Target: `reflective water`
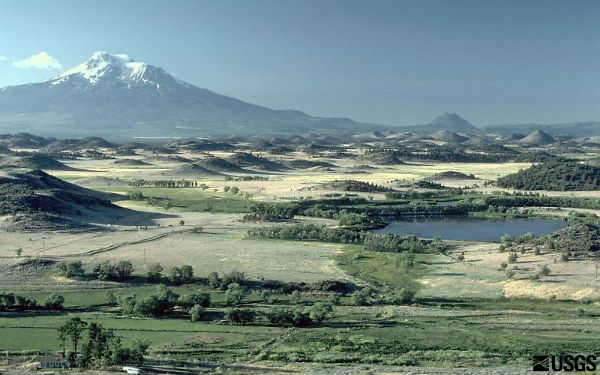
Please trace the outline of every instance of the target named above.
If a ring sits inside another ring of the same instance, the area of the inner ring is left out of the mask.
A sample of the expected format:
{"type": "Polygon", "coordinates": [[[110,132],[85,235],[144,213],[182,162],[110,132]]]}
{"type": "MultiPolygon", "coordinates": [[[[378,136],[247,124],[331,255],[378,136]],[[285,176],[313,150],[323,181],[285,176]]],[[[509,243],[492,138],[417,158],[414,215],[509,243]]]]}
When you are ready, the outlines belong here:
{"type": "Polygon", "coordinates": [[[499,241],[504,234],[520,236],[530,232],[536,235],[541,235],[550,233],[567,226],[566,222],[561,220],[543,219],[491,219],[462,216],[422,217],[402,219],[392,222],[384,228],[374,231],[381,234],[391,233],[404,235],[413,234],[422,238],[432,238],[438,235],[443,239],[456,240],[485,241],[499,241]]]}

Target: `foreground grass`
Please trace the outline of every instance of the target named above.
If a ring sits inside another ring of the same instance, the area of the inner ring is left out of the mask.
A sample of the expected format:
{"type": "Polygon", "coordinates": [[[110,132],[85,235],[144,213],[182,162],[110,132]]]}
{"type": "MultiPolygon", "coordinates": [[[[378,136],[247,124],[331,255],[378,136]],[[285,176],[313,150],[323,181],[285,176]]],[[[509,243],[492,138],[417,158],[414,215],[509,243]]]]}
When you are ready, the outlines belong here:
{"type": "MultiPolygon", "coordinates": [[[[158,319],[124,317],[115,312],[90,312],[73,310],[61,313],[29,314],[20,315],[6,314],[0,315],[0,350],[16,351],[33,349],[59,351],[60,346],[55,329],[69,316],[76,315],[87,321],[95,321],[115,330],[127,342],[136,339],[145,339],[151,343],[151,356],[166,355],[170,358],[184,361],[235,361],[272,360],[289,362],[340,363],[350,362],[395,365],[475,366],[528,363],[532,354],[570,352],[591,353],[595,351],[600,327],[596,324],[600,311],[599,306],[556,301],[546,302],[523,300],[422,300],[415,306],[337,306],[335,317],[321,326],[312,328],[290,328],[269,326],[264,320],[249,326],[234,326],[213,321],[207,322],[191,322],[182,318],[158,319]]],[[[259,309],[270,307],[250,300],[249,305],[259,309]]]]}
{"type": "Polygon", "coordinates": [[[403,253],[386,253],[368,252],[364,251],[362,246],[356,245],[348,245],[345,251],[337,256],[338,266],[350,275],[376,285],[387,285],[396,288],[407,288],[413,290],[417,290],[420,286],[416,279],[426,273],[427,269],[422,263],[430,258],[432,255],[424,254],[417,254],[412,258],[403,253]]]}

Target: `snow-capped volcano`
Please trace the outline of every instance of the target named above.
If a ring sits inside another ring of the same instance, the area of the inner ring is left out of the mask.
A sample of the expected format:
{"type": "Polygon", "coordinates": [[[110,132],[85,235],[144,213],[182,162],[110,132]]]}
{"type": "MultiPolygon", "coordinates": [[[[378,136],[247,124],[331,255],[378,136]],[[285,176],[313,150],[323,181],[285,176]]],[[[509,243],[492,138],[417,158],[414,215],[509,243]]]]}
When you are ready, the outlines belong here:
{"type": "Polygon", "coordinates": [[[58,85],[66,83],[71,80],[76,81],[80,84],[89,84],[91,87],[97,84],[108,83],[113,84],[122,82],[129,90],[137,85],[146,85],[160,90],[162,83],[178,84],[188,86],[186,83],[175,78],[159,67],[136,61],[125,54],[110,54],[104,51],[98,51],[93,54],[89,60],[55,77],[50,80],[51,84],[58,85]]]}
{"type": "Polygon", "coordinates": [[[87,61],[45,82],[0,88],[0,133],[5,132],[25,131],[51,135],[156,136],[203,136],[233,134],[296,133],[312,131],[352,131],[358,128],[374,128],[368,125],[356,123],[348,119],[329,119],[312,117],[298,111],[269,109],[215,93],[181,81],[157,66],[137,61],[125,54],[114,54],[101,51],[94,53],[87,61]]]}

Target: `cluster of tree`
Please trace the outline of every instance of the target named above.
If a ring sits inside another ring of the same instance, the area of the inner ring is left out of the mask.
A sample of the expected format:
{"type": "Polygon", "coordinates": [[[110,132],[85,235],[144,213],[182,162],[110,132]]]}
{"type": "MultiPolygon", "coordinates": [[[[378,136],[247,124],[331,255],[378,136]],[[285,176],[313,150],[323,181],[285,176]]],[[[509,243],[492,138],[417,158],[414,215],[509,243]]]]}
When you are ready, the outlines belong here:
{"type": "Polygon", "coordinates": [[[252,206],[248,214],[244,215],[243,220],[248,221],[267,221],[291,219],[300,212],[297,204],[291,203],[265,203],[261,202],[252,206]]]}
{"type": "Polygon", "coordinates": [[[323,188],[328,189],[344,191],[359,192],[385,192],[394,190],[383,186],[372,183],[355,180],[336,180],[322,184],[323,188]]]}
{"type": "Polygon", "coordinates": [[[398,158],[418,160],[425,160],[449,162],[476,162],[483,163],[517,161],[541,161],[558,158],[554,155],[543,152],[521,152],[501,145],[493,144],[469,145],[438,145],[428,144],[426,148],[416,143],[413,147],[409,147],[401,145],[395,145],[391,148],[388,144],[382,148],[373,148],[366,151],[366,154],[380,154],[385,153],[393,155],[398,158]]]}
{"type": "MultiPolygon", "coordinates": [[[[312,325],[316,325],[331,317],[333,313],[333,304],[326,302],[317,302],[312,305],[307,307],[301,306],[281,308],[262,313],[266,319],[272,324],[277,325],[301,327],[307,327],[312,325]]],[[[233,324],[249,324],[255,321],[259,315],[256,311],[250,308],[242,308],[235,307],[229,308],[225,311],[225,319],[233,324]]]]}
{"type": "Polygon", "coordinates": [[[558,207],[583,208],[600,209],[600,199],[594,198],[573,197],[565,196],[547,196],[534,193],[524,194],[515,193],[511,194],[491,195],[482,196],[480,199],[481,205],[487,205],[511,207],[529,207],[533,206],[542,207],[558,207]]]}
{"type": "MultiPolygon", "coordinates": [[[[131,278],[135,269],[130,261],[123,260],[114,264],[109,261],[105,261],[101,263],[94,265],[92,272],[93,276],[100,280],[123,281],[131,278]]],[[[192,266],[188,265],[181,265],[183,266],[169,268],[166,273],[166,279],[173,284],[178,285],[187,284],[194,281],[194,271],[192,266]]],[[[58,264],[59,274],[67,277],[80,277],[85,275],[84,268],[81,261],[66,261],[58,264]]],[[[157,263],[147,265],[146,277],[149,282],[160,282],[165,280],[163,273],[164,269],[161,264],[157,263]]]]}
{"type": "Polygon", "coordinates": [[[26,310],[30,310],[38,308],[37,301],[29,299],[23,296],[15,295],[12,293],[7,293],[5,294],[0,294],[0,311],[12,311],[21,312],[26,310]]]}
{"type": "Polygon", "coordinates": [[[93,322],[89,323],[82,320],[78,317],[74,317],[67,320],[63,325],[58,328],[58,335],[63,347],[63,356],[69,360],[73,366],[85,368],[104,368],[108,366],[129,363],[135,363],[142,364],[149,345],[147,342],[136,340],[131,347],[124,347],[121,341],[121,338],[116,335],[112,329],[106,329],[100,324],[93,322]],[[67,355],[66,351],[67,341],[71,341],[72,349],[67,355]],[[81,342],[81,352],[78,352],[78,346],[81,342]]]}
{"type": "Polygon", "coordinates": [[[338,220],[340,226],[347,227],[371,227],[377,224],[376,222],[363,213],[358,213],[348,212],[344,210],[337,214],[334,218],[338,220]]]}
{"type": "Polygon", "coordinates": [[[168,271],[168,277],[170,281],[174,284],[179,285],[190,283],[194,280],[194,274],[193,267],[189,265],[184,265],[180,267],[171,267],[168,271]]]}
{"type": "Polygon", "coordinates": [[[236,186],[230,186],[226,185],[225,187],[224,185],[223,191],[226,193],[230,193],[235,195],[239,193],[240,191],[240,189],[236,186]]]}
{"type": "Polygon", "coordinates": [[[204,190],[208,188],[208,185],[194,181],[187,180],[183,179],[179,180],[152,180],[138,179],[134,179],[127,184],[133,187],[146,187],[169,188],[187,188],[198,187],[204,190]]]}
{"type": "Polygon", "coordinates": [[[312,305],[307,307],[298,306],[289,308],[281,308],[266,313],[266,316],[270,323],[277,325],[291,325],[297,327],[305,327],[318,324],[329,318],[333,313],[333,304],[326,302],[317,302],[312,305]]]}
{"type": "Polygon", "coordinates": [[[128,279],[133,275],[134,268],[131,262],[127,261],[120,261],[114,265],[109,261],[105,261],[95,265],[92,272],[94,276],[100,280],[106,280],[123,281],[128,279]]]}
{"type": "Polygon", "coordinates": [[[260,176],[234,176],[228,175],[224,177],[225,181],[268,181],[270,177],[260,176]]]}
{"type": "Polygon", "coordinates": [[[549,161],[531,167],[513,174],[505,176],[497,180],[496,184],[501,187],[528,190],[545,190],[562,191],[585,190],[597,190],[600,186],[600,167],[576,162],[571,162],[549,161]]]}
{"type": "Polygon", "coordinates": [[[71,278],[76,277],[80,277],[84,276],[84,272],[83,263],[80,261],[65,261],[59,263],[57,267],[58,267],[60,275],[71,278]]]}
{"type": "Polygon", "coordinates": [[[247,308],[227,308],[224,315],[226,320],[233,324],[239,324],[243,325],[251,323],[255,321],[257,313],[253,309],[247,308]]]}
{"type": "MultiPolygon", "coordinates": [[[[464,193],[464,190],[459,188],[449,188],[438,191],[428,191],[424,192],[420,191],[416,191],[411,189],[403,191],[399,191],[387,192],[385,195],[386,199],[391,200],[414,199],[419,199],[442,198],[451,197],[461,195],[464,193]]],[[[437,185],[430,185],[428,186],[435,186],[430,188],[437,188],[437,185]]],[[[441,184],[440,187],[444,187],[441,184]]]]}
{"type": "Polygon", "coordinates": [[[243,272],[234,270],[227,274],[222,277],[221,278],[217,272],[211,272],[207,279],[208,283],[212,288],[216,289],[220,288],[220,289],[224,290],[228,289],[228,286],[232,284],[244,285],[246,282],[245,274],[243,272]]]}
{"type": "Polygon", "coordinates": [[[403,236],[392,234],[380,235],[365,231],[360,231],[338,228],[331,228],[326,226],[309,223],[299,223],[291,226],[265,227],[253,228],[248,231],[248,236],[259,237],[274,238],[286,240],[313,240],[327,242],[353,244],[364,244],[366,251],[396,252],[409,251],[414,252],[437,251],[445,249],[445,245],[441,240],[437,239],[429,242],[420,240],[413,236],[403,236]]]}
{"type": "Polygon", "coordinates": [[[445,186],[439,183],[434,182],[426,180],[420,180],[415,183],[415,187],[426,189],[441,190],[446,188],[445,186]]]}
{"type": "Polygon", "coordinates": [[[211,302],[209,293],[192,293],[180,295],[163,285],[157,285],[155,293],[139,299],[135,294],[124,296],[109,296],[109,303],[117,303],[124,314],[139,316],[150,316],[154,317],[168,314],[178,307],[190,313],[195,309],[194,313],[197,315],[203,313],[197,309],[209,307],[211,302]]]}
{"type": "Polygon", "coordinates": [[[4,293],[0,295],[0,311],[9,311],[22,312],[28,310],[63,310],[63,305],[65,300],[63,296],[53,293],[47,296],[42,306],[38,305],[37,301],[33,299],[29,299],[23,296],[12,294],[14,293],[4,293]]]}
{"type": "Polygon", "coordinates": [[[410,252],[414,253],[421,252],[442,252],[447,250],[447,244],[438,237],[430,241],[419,240],[415,235],[402,236],[394,234],[379,235],[371,233],[367,233],[364,237],[363,244],[366,251],[381,252],[410,252]]]}
{"type": "Polygon", "coordinates": [[[415,295],[415,291],[405,288],[395,289],[387,288],[383,293],[377,294],[375,290],[369,287],[366,287],[352,294],[351,298],[353,305],[362,306],[375,305],[381,303],[403,305],[410,304],[413,300],[415,295]]]}

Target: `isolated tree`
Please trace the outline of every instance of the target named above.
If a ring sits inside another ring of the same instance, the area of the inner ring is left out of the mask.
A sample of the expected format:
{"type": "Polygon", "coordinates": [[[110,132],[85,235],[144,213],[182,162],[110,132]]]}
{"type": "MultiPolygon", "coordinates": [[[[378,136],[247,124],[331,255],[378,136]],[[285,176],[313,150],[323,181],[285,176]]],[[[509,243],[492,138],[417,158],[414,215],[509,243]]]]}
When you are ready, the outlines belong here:
{"type": "Polygon", "coordinates": [[[208,277],[208,282],[211,287],[215,289],[220,287],[221,283],[221,279],[219,277],[218,273],[213,271],[213,272],[210,273],[208,277]]]}
{"type": "Polygon", "coordinates": [[[83,331],[87,324],[87,323],[78,317],[72,317],[67,320],[63,325],[58,328],[59,338],[63,344],[63,354],[64,356],[65,346],[64,342],[68,339],[70,339],[72,344],[73,352],[77,353],[78,344],[81,338],[83,331]]]}
{"type": "Polygon", "coordinates": [[[298,290],[294,290],[291,294],[290,299],[294,304],[297,304],[301,302],[301,296],[299,291],[298,290]]]}
{"type": "Polygon", "coordinates": [[[190,310],[190,317],[191,321],[200,321],[202,317],[202,315],[205,310],[201,305],[195,304],[190,310]]]}
{"type": "Polygon", "coordinates": [[[232,306],[239,305],[247,294],[246,290],[237,283],[229,284],[225,296],[227,305],[232,306]]]}

